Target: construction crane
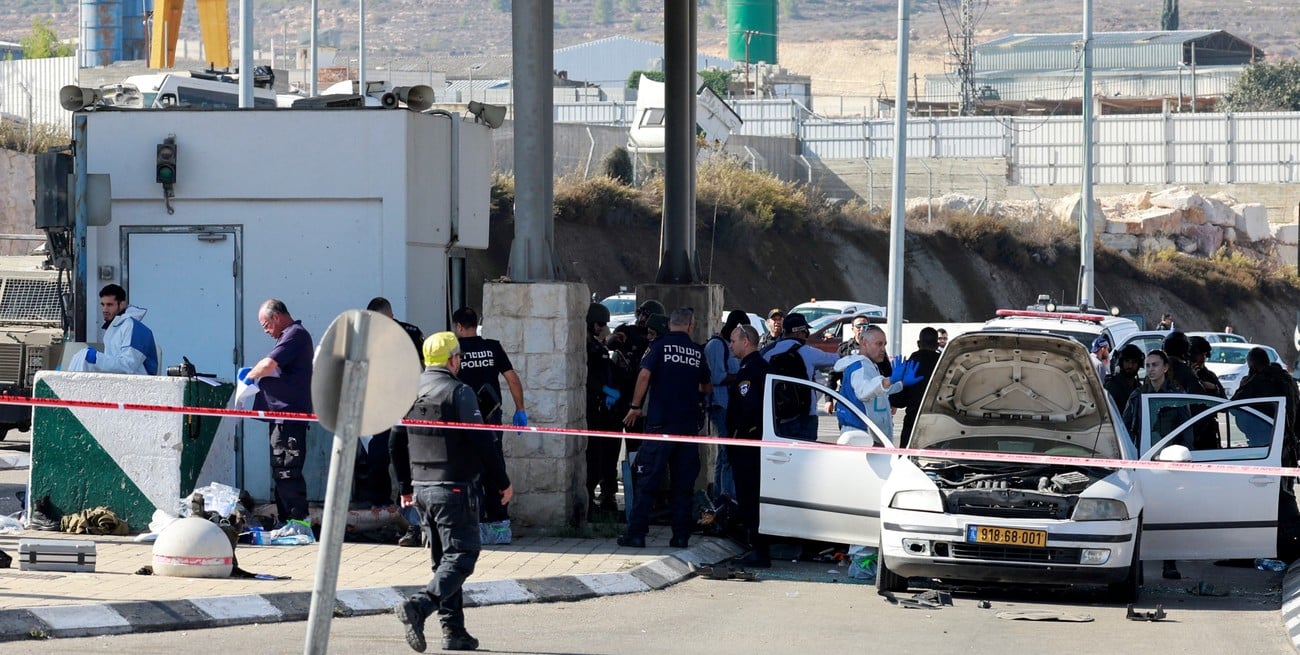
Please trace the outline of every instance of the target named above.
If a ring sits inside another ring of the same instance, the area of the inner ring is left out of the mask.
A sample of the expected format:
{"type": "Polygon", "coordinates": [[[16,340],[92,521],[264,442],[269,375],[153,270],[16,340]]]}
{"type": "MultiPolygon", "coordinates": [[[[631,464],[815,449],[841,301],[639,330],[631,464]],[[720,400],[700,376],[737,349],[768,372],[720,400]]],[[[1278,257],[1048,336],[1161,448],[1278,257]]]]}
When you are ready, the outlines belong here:
{"type": "MultiPolygon", "coordinates": [[[[173,68],[175,63],[175,54],[182,14],[184,0],[156,0],[151,25],[151,43],[148,67],[156,69],[173,68]]],[[[206,62],[212,69],[230,68],[230,47],[227,5],[227,0],[195,0],[198,7],[201,35],[206,62]]]]}

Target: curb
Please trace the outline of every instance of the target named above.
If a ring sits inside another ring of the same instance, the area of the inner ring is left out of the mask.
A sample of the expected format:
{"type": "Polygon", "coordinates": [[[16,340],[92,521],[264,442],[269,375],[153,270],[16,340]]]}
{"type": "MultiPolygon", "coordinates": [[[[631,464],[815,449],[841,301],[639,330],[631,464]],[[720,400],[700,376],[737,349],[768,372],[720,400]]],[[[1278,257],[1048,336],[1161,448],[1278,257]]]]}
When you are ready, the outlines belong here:
{"type": "Polygon", "coordinates": [[[1289,639],[1295,648],[1300,652],[1300,561],[1292,563],[1287,569],[1282,584],[1282,601],[1281,610],[1282,620],[1289,639]]]}
{"type": "MultiPolygon", "coordinates": [[[[237,625],[308,620],[312,593],[306,591],[199,598],[167,601],[140,601],[0,610],[0,642],[34,639],[63,638],[210,628],[237,625]]],[[[621,572],[465,583],[463,600],[466,607],[529,603],[566,602],[612,595],[637,593],[666,588],[691,576],[693,566],[720,562],[745,552],[731,541],[708,540],[621,572]]],[[[422,585],[337,590],[334,616],[358,616],[388,613],[410,594],[422,589],[422,585]]]]}

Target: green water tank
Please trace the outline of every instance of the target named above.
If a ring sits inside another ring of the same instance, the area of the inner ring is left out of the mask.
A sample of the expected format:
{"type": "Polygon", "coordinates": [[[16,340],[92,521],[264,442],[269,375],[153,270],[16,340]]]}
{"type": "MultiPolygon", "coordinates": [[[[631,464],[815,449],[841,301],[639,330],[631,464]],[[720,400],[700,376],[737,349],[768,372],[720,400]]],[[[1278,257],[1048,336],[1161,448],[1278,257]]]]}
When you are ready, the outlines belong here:
{"type": "Polygon", "coordinates": [[[762,61],[771,64],[777,64],[778,0],[728,0],[727,7],[728,47],[728,57],[734,61],[752,64],[762,61]],[[746,57],[746,42],[747,34],[749,38],[748,49],[748,57],[746,57]]]}

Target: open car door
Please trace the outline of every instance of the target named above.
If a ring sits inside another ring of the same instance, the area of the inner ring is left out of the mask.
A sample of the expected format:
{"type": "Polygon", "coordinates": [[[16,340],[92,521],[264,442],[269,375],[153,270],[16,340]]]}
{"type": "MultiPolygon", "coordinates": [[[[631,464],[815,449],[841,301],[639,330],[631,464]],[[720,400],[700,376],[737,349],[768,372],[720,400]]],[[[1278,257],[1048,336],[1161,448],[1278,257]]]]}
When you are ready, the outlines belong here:
{"type": "MultiPolygon", "coordinates": [[[[1145,502],[1142,550],[1143,559],[1214,559],[1275,557],[1281,476],[1138,469],[1133,472],[1140,483],[1145,502]]],[[[1172,445],[1188,447],[1191,462],[1280,467],[1283,447],[1285,398],[1257,398],[1228,401],[1210,397],[1181,394],[1151,394],[1142,397],[1141,460],[1151,461],[1172,445]]]]}
{"type": "MultiPolygon", "coordinates": [[[[850,429],[842,433],[836,430],[818,438],[818,442],[830,444],[842,442],[852,445],[892,446],[889,440],[841,395],[811,381],[769,374],[766,380],[763,415],[763,451],[761,456],[760,531],[767,534],[850,544],[878,544],[881,488],[891,469],[893,456],[838,449],[790,449],[789,444],[810,442],[792,436],[789,427],[776,420],[773,398],[780,385],[794,384],[811,388],[818,403],[824,402],[822,393],[834,399],[837,405],[854,410],[871,432],[850,429]]],[[[836,418],[823,416],[819,419],[823,426],[838,425],[836,418]]]]}

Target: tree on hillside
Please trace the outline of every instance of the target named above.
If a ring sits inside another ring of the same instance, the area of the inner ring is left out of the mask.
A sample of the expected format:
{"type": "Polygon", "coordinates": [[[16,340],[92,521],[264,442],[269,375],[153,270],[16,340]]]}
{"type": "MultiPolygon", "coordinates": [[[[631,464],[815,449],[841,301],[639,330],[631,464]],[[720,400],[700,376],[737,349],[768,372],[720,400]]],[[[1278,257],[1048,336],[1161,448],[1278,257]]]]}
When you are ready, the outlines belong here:
{"type": "Polygon", "coordinates": [[[592,20],[592,24],[606,25],[612,23],[613,0],[596,0],[593,5],[592,20]]]}
{"type": "Polygon", "coordinates": [[[31,59],[72,56],[74,52],[72,46],[60,42],[49,21],[36,17],[32,23],[32,32],[20,39],[20,43],[24,58],[31,59]]]}
{"type": "Polygon", "coordinates": [[[1300,111],[1300,61],[1286,60],[1275,63],[1257,63],[1248,66],[1225,96],[1225,110],[1233,112],[1290,111],[1300,111]]]}
{"type": "Polygon", "coordinates": [[[1160,25],[1161,30],[1169,31],[1178,30],[1179,26],[1179,13],[1178,0],[1164,0],[1160,25]]]}

